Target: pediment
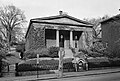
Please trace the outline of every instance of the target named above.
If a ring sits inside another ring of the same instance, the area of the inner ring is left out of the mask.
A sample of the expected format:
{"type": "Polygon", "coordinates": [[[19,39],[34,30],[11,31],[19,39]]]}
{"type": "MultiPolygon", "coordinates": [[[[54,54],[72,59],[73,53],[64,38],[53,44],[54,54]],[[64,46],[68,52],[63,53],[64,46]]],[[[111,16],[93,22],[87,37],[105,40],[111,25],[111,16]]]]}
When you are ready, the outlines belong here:
{"type": "Polygon", "coordinates": [[[45,22],[55,23],[68,24],[80,25],[91,26],[93,26],[91,24],[85,21],[83,21],[74,17],[68,15],[64,15],[60,16],[61,15],[57,16],[53,16],[41,18],[32,19],[35,21],[39,21],[38,22],[40,21],[45,22]]]}
{"type": "Polygon", "coordinates": [[[78,22],[74,20],[67,18],[57,18],[59,19],[46,20],[44,21],[49,22],[58,23],[71,24],[82,25],[86,25],[86,24],[78,22]]]}

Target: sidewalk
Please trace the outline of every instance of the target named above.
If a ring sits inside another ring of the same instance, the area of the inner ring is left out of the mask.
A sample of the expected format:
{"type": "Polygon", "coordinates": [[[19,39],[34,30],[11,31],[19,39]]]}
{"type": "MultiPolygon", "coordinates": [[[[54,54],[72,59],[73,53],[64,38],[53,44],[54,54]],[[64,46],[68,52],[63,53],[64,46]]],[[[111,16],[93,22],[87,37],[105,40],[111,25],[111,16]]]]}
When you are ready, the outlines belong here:
{"type": "MultiPolygon", "coordinates": [[[[74,77],[86,76],[95,75],[106,74],[120,72],[120,68],[111,68],[113,69],[109,69],[97,70],[92,70],[81,72],[68,72],[64,73],[64,74],[63,78],[74,77]]],[[[32,76],[28,76],[14,77],[4,77],[0,78],[0,81],[26,81],[33,80],[31,81],[36,80],[43,80],[56,79],[57,78],[57,74],[47,74],[45,75],[39,75],[39,78],[37,78],[37,75],[32,76]]]]}

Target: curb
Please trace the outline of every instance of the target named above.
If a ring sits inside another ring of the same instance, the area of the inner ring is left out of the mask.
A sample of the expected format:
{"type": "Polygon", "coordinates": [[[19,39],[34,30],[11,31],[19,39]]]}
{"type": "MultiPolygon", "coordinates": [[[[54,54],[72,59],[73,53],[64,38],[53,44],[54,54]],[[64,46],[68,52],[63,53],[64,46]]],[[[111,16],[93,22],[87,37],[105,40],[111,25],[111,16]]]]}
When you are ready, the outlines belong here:
{"type": "MultiPolygon", "coordinates": [[[[92,73],[80,75],[68,75],[61,77],[64,78],[70,78],[75,77],[86,76],[97,75],[108,74],[115,73],[119,73],[120,71],[113,71],[109,72],[103,72],[99,73],[101,72],[97,73],[92,73]]],[[[46,78],[38,79],[40,78],[33,80],[28,80],[26,81],[31,81],[44,80],[56,79],[60,79],[62,78],[54,77],[48,77],[50,78],[46,78]]],[[[63,75],[64,75],[64,74],[63,73],[63,75]]]]}
{"type": "Polygon", "coordinates": [[[59,80],[63,78],[67,78],[78,77],[86,76],[97,75],[107,74],[114,73],[119,73],[120,72],[120,68],[110,68],[112,69],[108,69],[96,70],[91,70],[79,72],[69,72],[63,73],[63,77],[62,78],[58,78],[57,74],[53,74],[40,76],[39,77],[38,79],[36,76],[21,77],[15,77],[11,78],[13,77],[9,78],[10,77],[6,78],[0,78],[0,81],[31,81],[44,80],[48,80],[48,81],[53,79],[57,79],[55,80],[59,79],[59,80]]]}

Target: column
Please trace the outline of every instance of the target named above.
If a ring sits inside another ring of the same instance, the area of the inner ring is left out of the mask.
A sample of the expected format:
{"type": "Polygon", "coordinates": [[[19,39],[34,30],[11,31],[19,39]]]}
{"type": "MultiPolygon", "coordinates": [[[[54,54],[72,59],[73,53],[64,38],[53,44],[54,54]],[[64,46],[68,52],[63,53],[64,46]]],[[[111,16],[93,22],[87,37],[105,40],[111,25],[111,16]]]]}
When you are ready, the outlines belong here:
{"type": "Polygon", "coordinates": [[[70,31],[70,46],[73,47],[73,33],[74,32],[70,31]]]}
{"type": "Polygon", "coordinates": [[[56,30],[56,47],[59,47],[59,30],[56,30]]]}
{"type": "Polygon", "coordinates": [[[83,47],[85,50],[86,46],[85,37],[85,31],[83,31],[82,34],[82,39],[83,47]]]}

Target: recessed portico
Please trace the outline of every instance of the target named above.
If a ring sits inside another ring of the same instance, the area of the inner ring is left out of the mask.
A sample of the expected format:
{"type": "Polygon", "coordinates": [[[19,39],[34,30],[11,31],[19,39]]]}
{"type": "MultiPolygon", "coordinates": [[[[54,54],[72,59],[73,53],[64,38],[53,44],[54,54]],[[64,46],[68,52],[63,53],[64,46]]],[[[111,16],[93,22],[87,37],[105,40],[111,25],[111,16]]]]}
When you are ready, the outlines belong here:
{"type": "Polygon", "coordinates": [[[92,29],[93,25],[89,23],[73,17],[66,14],[59,14],[61,15],[47,17],[31,19],[28,30],[26,34],[27,43],[26,44],[26,48],[27,50],[32,49],[34,49],[41,48],[41,49],[46,47],[48,48],[52,46],[59,47],[63,47],[69,49],[69,47],[78,48],[83,48],[85,46],[85,42],[84,31],[92,31],[92,29]]]}
{"type": "Polygon", "coordinates": [[[83,46],[83,40],[84,40],[82,36],[82,33],[87,30],[87,31],[91,31],[91,29],[79,28],[79,26],[76,30],[75,28],[73,29],[68,27],[70,26],[66,26],[69,28],[63,28],[65,29],[62,28],[61,30],[60,26],[56,27],[55,28],[55,24],[54,27],[48,28],[47,26],[45,29],[46,42],[46,46],[49,47],[53,46],[66,48],[69,49],[69,47],[78,48],[82,48],[83,46]]]}

